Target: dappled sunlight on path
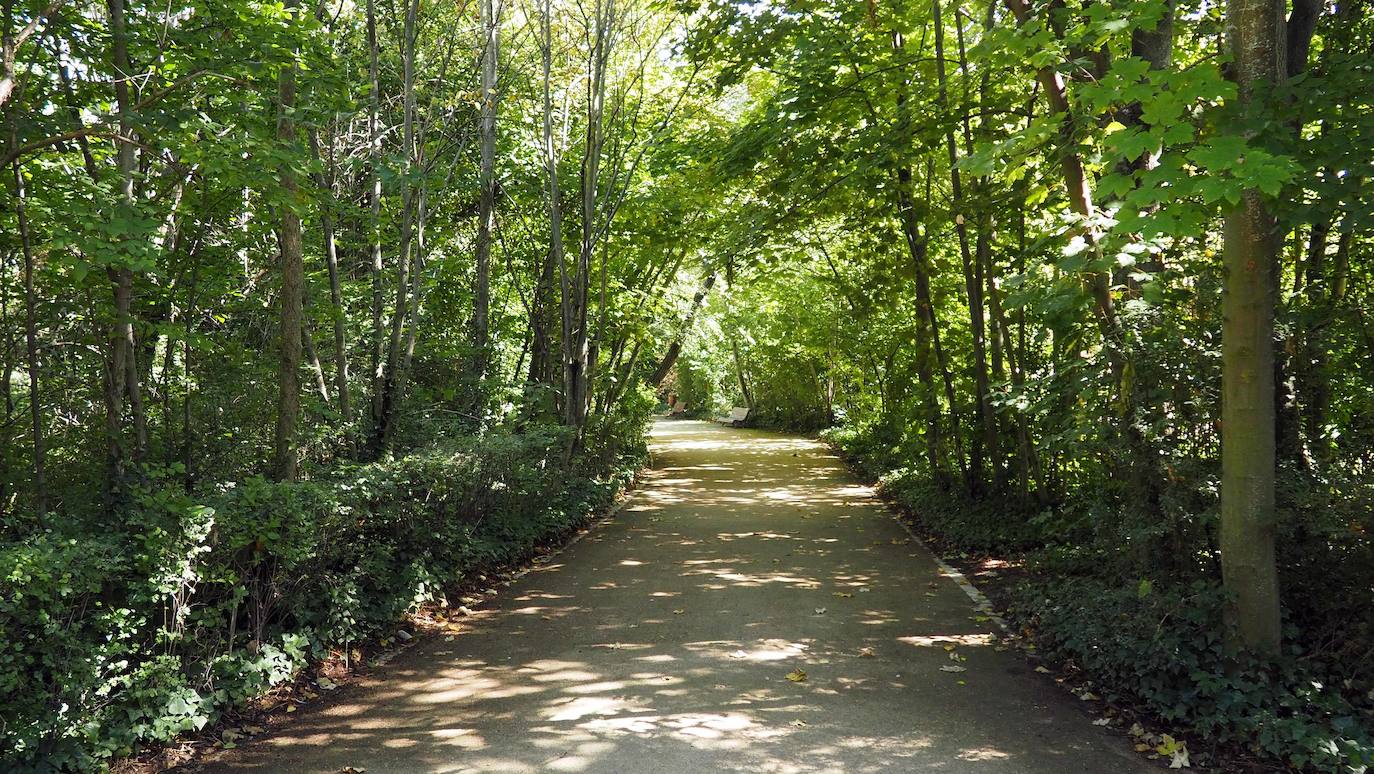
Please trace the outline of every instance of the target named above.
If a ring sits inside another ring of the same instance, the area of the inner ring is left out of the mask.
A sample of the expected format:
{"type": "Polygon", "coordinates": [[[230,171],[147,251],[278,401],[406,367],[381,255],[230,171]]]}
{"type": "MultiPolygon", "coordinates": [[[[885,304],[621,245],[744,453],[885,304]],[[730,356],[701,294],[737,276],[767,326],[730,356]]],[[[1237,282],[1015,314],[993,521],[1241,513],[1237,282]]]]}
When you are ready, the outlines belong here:
{"type": "Polygon", "coordinates": [[[618,517],[510,586],[457,637],[424,641],[319,710],[299,712],[291,727],[212,761],[211,770],[338,771],[347,765],[380,772],[883,772],[1092,772],[1145,770],[1119,740],[1092,726],[1068,695],[996,645],[995,631],[922,549],[820,445],[812,441],[687,421],[662,421],[654,431],[655,468],[618,517]]]}

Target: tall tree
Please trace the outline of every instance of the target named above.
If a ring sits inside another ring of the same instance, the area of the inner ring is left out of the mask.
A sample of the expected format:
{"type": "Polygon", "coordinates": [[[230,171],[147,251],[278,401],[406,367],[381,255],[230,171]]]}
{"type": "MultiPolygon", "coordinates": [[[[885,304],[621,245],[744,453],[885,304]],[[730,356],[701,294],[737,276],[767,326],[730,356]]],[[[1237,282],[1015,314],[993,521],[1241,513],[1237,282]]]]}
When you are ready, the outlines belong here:
{"type": "MultiPolygon", "coordinates": [[[[1223,581],[1232,601],[1228,608],[1229,623],[1240,647],[1259,653],[1277,654],[1281,641],[1279,586],[1276,562],[1275,463],[1274,317],[1280,236],[1269,200],[1259,189],[1245,190],[1241,203],[1226,214],[1224,232],[1224,288],[1222,306],[1222,462],[1220,543],[1223,581]]],[[[1227,9],[1227,29],[1232,57],[1231,77],[1237,85],[1238,130],[1252,140],[1267,111],[1267,99],[1284,80],[1284,4],[1281,0],[1230,0],[1227,9]]]]}
{"type": "MultiPolygon", "coordinates": [[[[291,161],[298,140],[294,113],[296,106],[296,64],[294,59],[283,65],[278,77],[276,136],[283,159],[278,168],[282,199],[279,203],[280,293],[278,389],[277,413],[274,437],[273,475],[280,481],[296,480],[299,472],[299,453],[297,441],[297,429],[300,410],[300,367],[302,352],[304,285],[303,242],[301,222],[297,207],[298,185],[291,161]]],[[[285,7],[295,22],[296,0],[286,0],[285,7]]]]}
{"type": "MultiPolygon", "coordinates": [[[[489,340],[490,310],[490,264],[494,225],[496,182],[494,167],[497,135],[499,42],[501,7],[499,0],[480,0],[483,46],[481,62],[479,204],[473,313],[471,327],[471,344],[473,351],[473,362],[470,374],[474,396],[480,396],[489,370],[491,357],[489,340]]],[[[473,405],[474,413],[481,414],[479,403],[473,405]]]]}

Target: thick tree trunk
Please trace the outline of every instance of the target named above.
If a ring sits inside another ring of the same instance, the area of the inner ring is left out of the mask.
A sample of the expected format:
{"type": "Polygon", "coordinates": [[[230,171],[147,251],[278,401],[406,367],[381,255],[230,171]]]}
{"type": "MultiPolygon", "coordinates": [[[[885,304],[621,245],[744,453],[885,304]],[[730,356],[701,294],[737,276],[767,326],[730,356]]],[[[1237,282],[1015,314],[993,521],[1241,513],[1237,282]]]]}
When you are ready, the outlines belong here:
{"type": "MultiPolygon", "coordinates": [[[[1222,451],[1221,519],[1220,540],[1223,581],[1231,600],[1227,608],[1228,629],[1242,649],[1268,655],[1277,655],[1281,641],[1279,591],[1275,552],[1275,418],[1273,325],[1276,291],[1275,266],[1279,244],[1275,218],[1259,190],[1246,191],[1241,204],[1226,214],[1224,241],[1222,451]]],[[[1234,61],[1231,76],[1238,86],[1238,105],[1244,111],[1263,109],[1263,101],[1280,85],[1284,72],[1283,55],[1284,3],[1279,0],[1230,0],[1226,17],[1234,61]]]]}
{"type": "MultiPolygon", "coordinates": [[[[280,182],[286,201],[280,203],[279,233],[281,286],[280,291],[278,394],[274,447],[273,476],[280,481],[295,481],[299,473],[299,456],[297,434],[300,405],[299,385],[302,350],[304,276],[302,230],[299,216],[295,210],[298,187],[291,165],[287,161],[279,167],[280,182]]],[[[296,67],[294,62],[284,66],[278,78],[277,140],[284,154],[289,154],[297,140],[295,122],[291,115],[296,104],[296,67]]],[[[286,7],[290,11],[296,7],[295,0],[287,0],[286,7]]]]}

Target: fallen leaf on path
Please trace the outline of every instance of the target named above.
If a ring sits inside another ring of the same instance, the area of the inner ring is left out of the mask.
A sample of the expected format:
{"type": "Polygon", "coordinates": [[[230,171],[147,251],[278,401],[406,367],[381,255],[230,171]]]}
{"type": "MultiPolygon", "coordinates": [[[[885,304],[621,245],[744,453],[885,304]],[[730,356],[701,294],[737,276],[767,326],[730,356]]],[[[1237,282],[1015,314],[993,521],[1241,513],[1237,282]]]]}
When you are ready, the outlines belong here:
{"type": "Polygon", "coordinates": [[[684,609],[676,609],[672,611],[674,615],[680,615],[686,612],[685,611],[684,609]]]}
{"type": "Polygon", "coordinates": [[[807,673],[800,669],[795,669],[785,676],[787,680],[797,683],[803,682],[807,680],[807,673]]]}
{"type": "Polygon", "coordinates": [[[335,689],[339,686],[327,677],[319,677],[316,682],[322,690],[330,691],[335,689]]]}
{"type": "Polygon", "coordinates": [[[967,668],[955,665],[940,666],[940,671],[946,672],[957,673],[967,672],[967,668]]]}
{"type": "Polygon", "coordinates": [[[745,659],[748,655],[745,651],[741,650],[737,650],[729,655],[731,658],[740,659],[745,659]]]}
{"type": "Polygon", "coordinates": [[[367,769],[350,766],[341,767],[339,774],[366,774],[367,769]]]}
{"type": "Polygon", "coordinates": [[[847,592],[834,592],[833,596],[841,598],[852,598],[854,593],[847,592]]]}
{"type": "Polygon", "coordinates": [[[285,708],[287,713],[294,713],[297,709],[296,705],[289,705],[285,708]]]}
{"type": "Polygon", "coordinates": [[[791,722],[791,726],[799,727],[803,727],[808,725],[804,720],[796,719],[791,722]]]}
{"type": "Polygon", "coordinates": [[[859,657],[864,658],[875,658],[875,653],[873,647],[863,647],[858,652],[859,657]]]}
{"type": "Polygon", "coordinates": [[[1051,670],[1043,666],[1036,666],[1034,669],[1035,672],[1043,674],[1051,674],[1051,670]]]}
{"type": "Polygon", "coordinates": [[[1100,718],[1093,721],[1091,725],[1098,726],[1106,726],[1110,725],[1110,718],[1100,718]]]}
{"type": "Polygon", "coordinates": [[[822,615],[827,612],[827,608],[823,607],[818,607],[813,611],[817,615],[822,615]]]}

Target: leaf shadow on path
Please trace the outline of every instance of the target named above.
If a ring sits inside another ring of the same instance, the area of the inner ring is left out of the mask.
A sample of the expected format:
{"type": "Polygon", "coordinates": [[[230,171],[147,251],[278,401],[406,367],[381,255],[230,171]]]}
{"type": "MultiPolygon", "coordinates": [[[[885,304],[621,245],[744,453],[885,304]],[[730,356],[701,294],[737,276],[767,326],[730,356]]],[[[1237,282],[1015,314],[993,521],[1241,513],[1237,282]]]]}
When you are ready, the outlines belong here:
{"type": "Polygon", "coordinates": [[[470,620],[469,630],[454,638],[423,641],[320,708],[296,713],[289,727],[205,762],[204,771],[336,772],[347,766],[381,772],[1013,772],[1017,773],[1150,771],[1121,738],[1093,725],[1075,700],[1013,653],[998,650],[992,623],[978,621],[971,603],[872,496],[818,442],[759,431],[735,430],[704,422],[660,421],[654,429],[655,469],[623,511],[570,549],[525,575],[470,620]]]}

